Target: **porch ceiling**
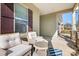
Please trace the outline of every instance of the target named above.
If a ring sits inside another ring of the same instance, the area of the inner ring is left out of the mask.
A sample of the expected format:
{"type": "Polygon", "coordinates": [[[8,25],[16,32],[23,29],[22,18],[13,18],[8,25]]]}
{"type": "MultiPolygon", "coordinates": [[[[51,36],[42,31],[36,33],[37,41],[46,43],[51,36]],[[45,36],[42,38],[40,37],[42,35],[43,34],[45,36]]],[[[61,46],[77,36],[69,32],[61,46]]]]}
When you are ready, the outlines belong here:
{"type": "Polygon", "coordinates": [[[55,12],[63,10],[72,8],[74,5],[74,3],[32,3],[38,8],[39,8],[41,15],[43,15],[55,12]]]}

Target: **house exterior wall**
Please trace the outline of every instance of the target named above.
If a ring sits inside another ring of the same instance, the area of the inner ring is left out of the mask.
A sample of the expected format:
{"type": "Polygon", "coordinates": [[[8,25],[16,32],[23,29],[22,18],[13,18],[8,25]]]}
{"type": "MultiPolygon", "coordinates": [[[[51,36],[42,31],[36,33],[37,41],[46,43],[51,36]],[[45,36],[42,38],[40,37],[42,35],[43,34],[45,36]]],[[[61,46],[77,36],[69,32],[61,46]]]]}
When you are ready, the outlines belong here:
{"type": "Polygon", "coordinates": [[[49,36],[53,36],[53,35],[55,32],[57,28],[58,22],[57,18],[57,14],[60,13],[68,12],[72,11],[72,7],[71,9],[64,10],[57,12],[45,15],[41,15],[40,17],[40,13],[39,9],[32,4],[31,3],[23,4],[25,3],[21,4],[22,5],[27,8],[31,9],[33,12],[33,31],[34,31],[38,33],[38,35],[49,36]]]}
{"type": "Polygon", "coordinates": [[[20,4],[27,8],[31,9],[33,12],[33,31],[37,32],[38,36],[40,33],[40,14],[39,9],[32,4],[30,3],[25,4],[27,3],[23,4],[20,4]]]}
{"type": "Polygon", "coordinates": [[[56,14],[49,14],[47,15],[42,15],[40,19],[40,29],[41,35],[46,36],[53,36],[54,32],[55,34],[56,28],[56,14]]]}
{"type": "Polygon", "coordinates": [[[1,6],[1,13],[0,20],[1,24],[0,22],[0,27],[1,33],[0,34],[11,33],[15,32],[14,31],[13,28],[14,30],[13,22],[14,24],[14,6],[13,8],[14,4],[12,3],[2,3],[1,6]]]}

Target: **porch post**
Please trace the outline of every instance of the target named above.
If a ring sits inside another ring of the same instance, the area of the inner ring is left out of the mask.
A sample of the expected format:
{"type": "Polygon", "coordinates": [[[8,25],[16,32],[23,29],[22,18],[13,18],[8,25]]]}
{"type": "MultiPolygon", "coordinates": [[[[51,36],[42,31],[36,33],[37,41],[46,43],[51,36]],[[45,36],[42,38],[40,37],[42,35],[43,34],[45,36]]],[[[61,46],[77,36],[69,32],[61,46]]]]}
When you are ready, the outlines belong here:
{"type": "Polygon", "coordinates": [[[76,3],[73,9],[72,18],[72,31],[76,31],[76,10],[78,10],[79,6],[78,8],[79,4],[79,2],[77,5],[76,3]]]}
{"type": "Polygon", "coordinates": [[[76,31],[76,18],[75,15],[76,17],[75,11],[73,11],[72,16],[72,31],[76,31]]]}
{"type": "Polygon", "coordinates": [[[72,17],[72,41],[75,42],[76,40],[75,35],[76,37],[75,33],[76,35],[76,15],[75,10],[73,10],[72,17]]]}
{"type": "Polygon", "coordinates": [[[72,18],[72,41],[75,42],[76,42],[76,33],[77,29],[76,26],[76,10],[78,10],[78,4],[75,4],[73,9],[72,18]]]}

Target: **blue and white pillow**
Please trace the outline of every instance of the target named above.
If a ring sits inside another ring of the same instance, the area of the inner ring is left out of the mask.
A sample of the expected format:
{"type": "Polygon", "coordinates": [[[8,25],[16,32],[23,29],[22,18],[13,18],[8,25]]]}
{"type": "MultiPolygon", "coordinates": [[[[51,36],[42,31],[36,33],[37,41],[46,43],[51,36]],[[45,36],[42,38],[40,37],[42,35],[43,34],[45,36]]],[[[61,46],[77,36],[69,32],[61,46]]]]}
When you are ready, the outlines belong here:
{"type": "Polygon", "coordinates": [[[51,56],[62,56],[62,50],[50,48],[48,50],[48,55],[51,56]]]}

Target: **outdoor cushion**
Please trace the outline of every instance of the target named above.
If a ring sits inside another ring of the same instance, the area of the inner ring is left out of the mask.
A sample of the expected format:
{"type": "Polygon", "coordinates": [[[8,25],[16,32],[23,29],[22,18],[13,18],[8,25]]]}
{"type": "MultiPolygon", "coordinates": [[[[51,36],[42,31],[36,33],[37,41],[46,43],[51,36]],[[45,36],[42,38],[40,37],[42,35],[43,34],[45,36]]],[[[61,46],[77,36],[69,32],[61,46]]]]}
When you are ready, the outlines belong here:
{"type": "Polygon", "coordinates": [[[9,43],[7,42],[9,42],[8,38],[9,40],[8,36],[4,35],[1,35],[0,38],[0,48],[5,49],[9,48],[9,43]]]}
{"type": "Polygon", "coordinates": [[[21,56],[25,54],[25,53],[31,49],[31,45],[19,44],[21,45],[18,45],[9,49],[9,50],[14,51],[7,56],[21,56]]]}
{"type": "Polygon", "coordinates": [[[62,50],[58,49],[50,48],[48,50],[48,55],[51,56],[62,56],[63,55],[62,50]]]}
{"type": "Polygon", "coordinates": [[[11,47],[21,44],[21,40],[19,34],[20,33],[13,33],[15,34],[10,34],[9,37],[9,41],[10,47],[11,47]]]}
{"type": "Polygon", "coordinates": [[[20,33],[12,33],[14,34],[10,34],[0,35],[0,48],[5,49],[7,49],[14,46],[21,44],[21,40],[19,34],[20,33]]]}
{"type": "Polygon", "coordinates": [[[10,47],[16,46],[15,39],[10,39],[9,42],[10,47]]]}
{"type": "Polygon", "coordinates": [[[27,37],[30,44],[36,44],[34,43],[38,41],[42,41],[49,42],[43,38],[44,37],[38,36],[37,36],[36,32],[28,32],[27,37]]]}

